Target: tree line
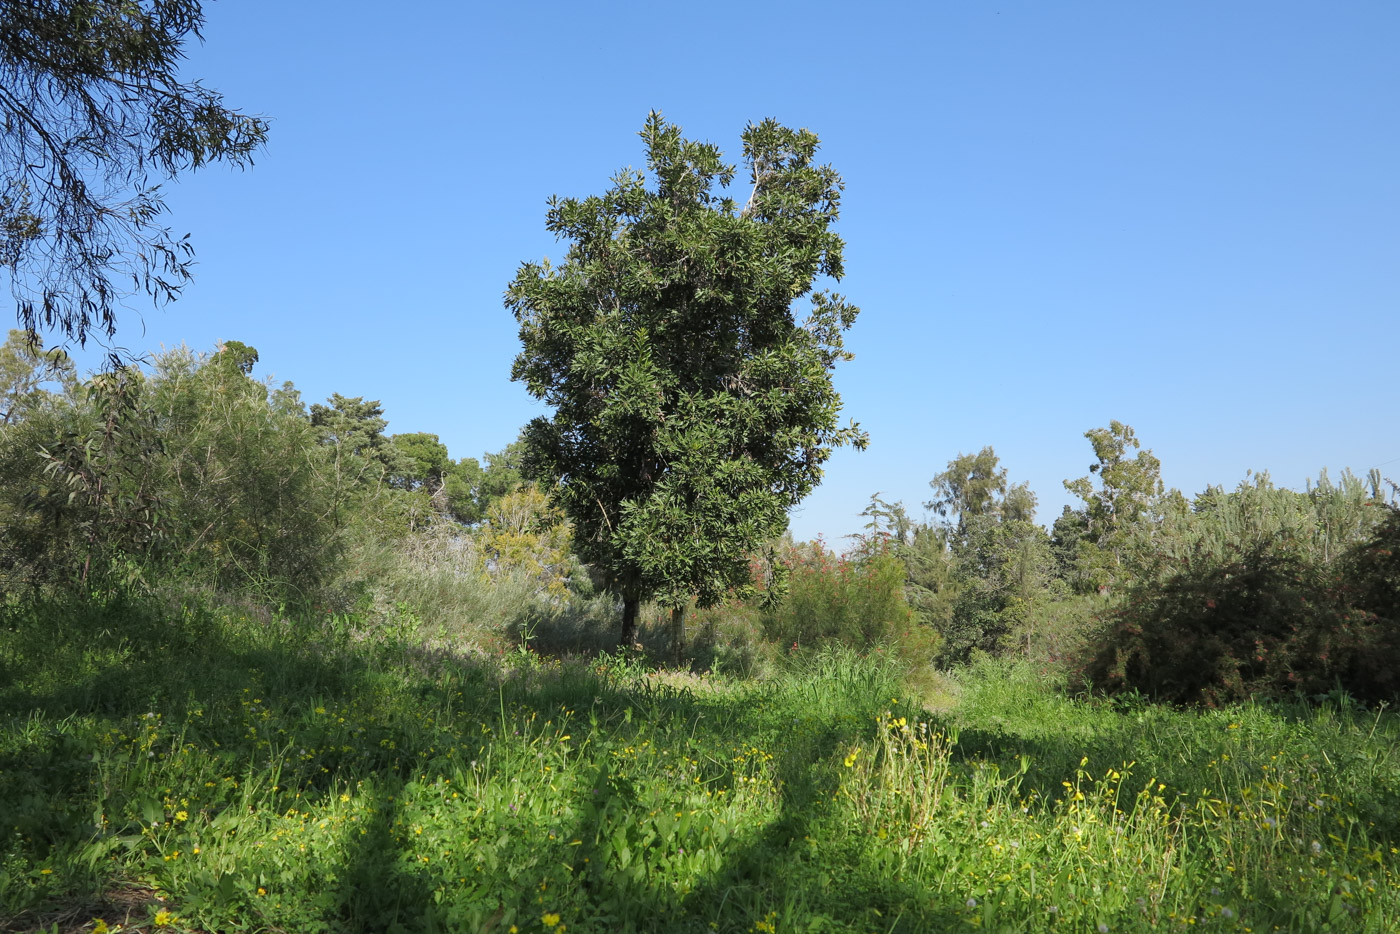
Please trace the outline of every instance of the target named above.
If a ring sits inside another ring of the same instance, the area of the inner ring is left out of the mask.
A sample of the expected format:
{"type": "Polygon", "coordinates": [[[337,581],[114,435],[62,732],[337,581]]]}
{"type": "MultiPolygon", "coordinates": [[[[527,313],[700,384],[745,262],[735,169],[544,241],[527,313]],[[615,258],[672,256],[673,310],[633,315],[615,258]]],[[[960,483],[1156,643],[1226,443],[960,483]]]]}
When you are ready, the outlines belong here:
{"type": "Polygon", "coordinates": [[[254,377],[257,349],[229,340],[207,355],[180,348],[156,355],[148,371],[130,366],[80,379],[66,354],[37,346],[16,330],[0,350],[0,561],[8,589],[99,586],[119,580],[139,581],[170,572],[201,577],[217,588],[255,592],[280,603],[313,600],[330,581],[358,535],[398,536],[442,520],[473,527],[486,522],[494,507],[521,487],[519,442],[486,457],[452,459],[437,435],[423,432],[390,434],[379,402],[336,394],[307,408],[292,383],[272,384],[254,377]]]}
{"type": "Polygon", "coordinates": [[[917,616],[940,635],[937,663],[954,666],[978,654],[1028,656],[1068,675],[1079,687],[1211,705],[1258,695],[1323,694],[1338,688],[1371,700],[1393,700],[1400,688],[1393,672],[1400,655],[1400,526],[1395,486],[1373,469],[1363,479],[1346,470],[1334,481],[1325,470],[1301,492],[1276,486],[1267,472],[1249,474],[1233,491],[1214,484],[1192,498],[1163,486],[1159,461],[1128,425],[1114,421],[1085,433],[1094,455],[1087,475],[1063,483],[1081,502],[1065,508],[1049,528],[1034,523],[1035,494],[1022,484],[1012,484],[992,447],[960,455],[930,481],[935,496],[923,505],[940,518],[916,523],[904,505],[872,496],[856,551],[866,554],[893,553],[906,567],[905,592],[917,616]]]}
{"type": "Polygon", "coordinates": [[[833,448],[868,444],[857,423],[842,424],[832,377],[860,309],[819,283],[843,278],[843,241],[835,232],[844,181],[817,158],[818,136],[768,119],[746,126],[738,164],[653,111],[641,129],[645,170],[622,170],[600,196],[550,198],[545,226],[568,245],[563,263],[523,263],[505,292],[523,344],[510,374],[551,409],[499,454],[454,460],[434,433],[390,434],[379,402],[336,394],[307,408],[293,386],[254,379],[257,350],[232,340],[210,353],[165,352],[145,371],[114,353],[110,370],[80,381],[62,350],[43,350],[41,329],[77,342],[116,335],[116,309],[134,293],[169,301],[190,277],[191,247],[156,222],[164,206],[151,174],[169,178],[218,160],[245,167],[266,139],[268,122],[227,107],[218,93],[178,78],[178,62],[204,22],[198,1],[25,3],[0,1],[0,171],[0,254],[22,327],[0,351],[0,574],[9,592],[147,590],[174,575],[278,603],[425,614],[429,579],[441,582],[438,610],[465,603],[466,581],[514,582],[516,600],[556,609],[571,599],[617,601],[623,645],[634,645],[647,600],[669,612],[673,652],[683,657],[687,608],[756,606],[768,636],[877,642],[894,638],[911,654],[951,666],[979,654],[1027,653],[1066,667],[1082,684],[1208,704],[1258,691],[1321,690],[1332,684],[1368,697],[1395,697],[1397,556],[1395,498],[1378,475],[1321,477],[1303,493],[1276,488],[1265,473],[1190,497],[1163,487],[1158,461],[1120,421],[1085,433],[1093,452],[1088,475],[1064,483],[1079,500],[1047,529],[1035,523],[1035,492],[1010,482],[992,447],[953,459],[931,482],[933,522],[912,521],[905,506],[872,496],[866,529],[847,556],[785,539],[787,512],[816,487],[833,448]]]}

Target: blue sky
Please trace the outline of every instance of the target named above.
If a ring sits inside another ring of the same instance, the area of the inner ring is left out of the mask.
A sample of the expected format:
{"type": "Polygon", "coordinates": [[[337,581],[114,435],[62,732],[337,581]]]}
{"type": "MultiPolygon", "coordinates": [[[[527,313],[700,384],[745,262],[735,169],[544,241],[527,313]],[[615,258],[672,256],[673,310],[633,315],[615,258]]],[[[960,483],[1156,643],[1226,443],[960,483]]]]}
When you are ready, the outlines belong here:
{"type": "Polygon", "coordinates": [[[501,449],[541,407],[508,377],[518,331],[500,296],[520,263],[565,252],[543,228],[547,196],[599,193],[617,169],[643,162],[637,131],[652,108],[736,158],[743,126],[768,116],[813,130],[847,185],[839,231],[848,243],[842,291],[863,310],[847,341],[858,357],[836,374],[847,412],[871,433],[870,450],[836,454],[823,485],[792,517],[795,535],[836,540],[860,527],[858,513],[876,490],[921,514],[930,479],[956,454],[993,444],[1014,481],[1029,481],[1048,523],[1070,499],[1060,482],[1085,474],[1092,455],[1084,431],[1120,419],[1162,460],[1164,480],[1190,494],[1267,468],[1279,484],[1300,487],[1323,466],[1400,475],[1400,410],[1395,371],[1400,289],[1400,3],[972,3],[412,3],[226,1],[206,4],[206,43],[190,50],[187,72],[273,122],[270,143],[249,172],[210,168],[169,187],[170,226],[192,235],[200,265],[183,299],[161,311],[139,304],[120,321],[118,343],[136,350],[238,338],[261,351],[259,372],[294,381],[309,403],[335,392],[383,400],[391,431],[435,431],[458,457],[501,449]]]}

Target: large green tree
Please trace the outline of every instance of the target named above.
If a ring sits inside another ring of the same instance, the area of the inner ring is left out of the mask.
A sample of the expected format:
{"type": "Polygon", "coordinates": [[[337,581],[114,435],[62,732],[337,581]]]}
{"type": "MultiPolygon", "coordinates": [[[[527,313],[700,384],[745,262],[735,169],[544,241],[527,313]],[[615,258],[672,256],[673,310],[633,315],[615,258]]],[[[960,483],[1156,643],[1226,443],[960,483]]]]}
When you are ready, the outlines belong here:
{"type": "Polygon", "coordinates": [[[523,347],[512,374],[555,411],[528,424],[526,465],[551,484],[552,496],[574,523],[574,545],[583,560],[599,568],[623,602],[622,642],[634,640],[639,601],[651,595],[672,608],[678,646],[685,604],[692,595],[705,606],[749,585],[749,556],[785,528],[787,510],[814,489],[834,446],[867,442],[855,423],[838,428],[840,401],[830,379],[836,362],[849,358],[842,339],[859,311],[838,295],[812,291],[817,276],[842,277],[842,240],[829,228],[837,218],[842,182],[832,167],[816,163],[817,136],[767,120],[745,128],[742,149],[749,190],[742,206],[722,192],[737,175],[714,145],[683,139],[680,129],[653,112],[642,130],[648,172],[622,170],[602,196],[550,199],[547,228],[570,245],[562,265],[524,263],[507,290],[506,301],[518,320],[523,347]],[[793,302],[810,294],[812,304],[804,319],[794,315],[793,302]]]}
{"type": "Polygon", "coordinates": [[[33,336],[44,327],[82,343],[95,330],[110,338],[115,332],[117,307],[132,293],[145,293],[158,302],[174,298],[191,275],[192,252],[187,239],[173,234],[160,221],[165,208],[158,181],[218,160],[245,167],[266,138],[267,122],[226,107],[220,94],[179,76],[186,41],[198,37],[204,19],[199,0],[0,0],[0,266],[8,274],[20,324],[33,336]]]}

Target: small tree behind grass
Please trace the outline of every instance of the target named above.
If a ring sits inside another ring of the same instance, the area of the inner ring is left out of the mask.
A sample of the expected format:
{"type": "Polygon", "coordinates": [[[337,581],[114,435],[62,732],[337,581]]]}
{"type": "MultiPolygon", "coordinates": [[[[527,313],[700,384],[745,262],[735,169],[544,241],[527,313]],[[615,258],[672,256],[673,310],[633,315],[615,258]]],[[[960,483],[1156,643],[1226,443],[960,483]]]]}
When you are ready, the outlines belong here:
{"type": "Polygon", "coordinates": [[[932,630],[915,622],[904,592],[906,570],[902,561],[890,552],[873,553],[856,560],[835,554],[819,542],[794,548],[789,560],[788,593],[784,601],[761,612],[765,635],[794,650],[836,642],[858,650],[892,646],[914,661],[927,662],[938,642],[932,630]]]}
{"type": "Polygon", "coordinates": [[[1388,515],[1376,528],[1370,540],[1350,550],[1341,563],[1347,582],[1349,599],[1359,608],[1389,622],[1396,628],[1400,628],[1400,508],[1392,506],[1376,508],[1388,510],[1388,515]]]}

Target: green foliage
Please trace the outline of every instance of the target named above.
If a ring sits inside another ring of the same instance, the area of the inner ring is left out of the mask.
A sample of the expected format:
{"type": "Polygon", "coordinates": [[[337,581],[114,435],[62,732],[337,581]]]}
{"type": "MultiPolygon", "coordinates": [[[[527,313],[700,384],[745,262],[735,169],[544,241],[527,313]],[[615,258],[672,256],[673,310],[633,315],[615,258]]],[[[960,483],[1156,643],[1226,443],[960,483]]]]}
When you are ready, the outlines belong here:
{"type": "Polygon", "coordinates": [[[1381,500],[1350,472],[1344,472],[1338,485],[1331,483],[1325,470],[1306,493],[1275,487],[1267,471],[1252,475],[1228,493],[1218,486],[1210,487],[1193,501],[1164,511],[1160,522],[1126,543],[1125,555],[1134,576],[1142,580],[1172,571],[1188,560],[1226,560],[1232,553],[1266,543],[1285,544],[1314,563],[1326,564],[1369,537],[1382,517],[1381,500]]]}
{"type": "Polygon", "coordinates": [[[418,432],[392,435],[389,440],[399,456],[391,459],[398,465],[398,472],[388,479],[398,489],[426,494],[439,512],[463,524],[473,524],[482,520],[484,507],[506,491],[489,490],[479,463],[475,458],[451,459],[447,448],[435,433],[418,432]]]}
{"type": "Polygon", "coordinates": [[[569,528],[563,516],[537,487],[525,486],[494,501],[488,509],[481,529],[477,533],[476,540],[483,556],[485,570],[492,574],[523,573],[536,581],[541,591],[556,597],[563,597],[573,569],[569,546],[569,528]]]}
{"type": "Polygon", "coordinates": [[[1100,573],[1101,557],[1093,552],[1094,543],[1088,539],[1088,524],[1085,512],[1066,505],[1051,527],[1051,551],[1054,558],[1056,575],[1077,594],[1094,593],[1100,586],[1107,587],[1106,576],[1100,573]]]}
{"type": "Polygon", "coordinates": [[[24,419],[4,429],[2,464],[6,547],[20,577],[34,583],[65,583],[86,586],[93,575],[100,577],[125,556],[143,551],[156,540],[161,490],[154,473],[163,454],[147,380],[136,370],[120,370],[100,375],[83,384],[71,383],[65,397],[39,409],[29,409],[24,419]]]}
{"type": "Polygon", "coordinates": [[[906,598],[920,623],[941,633],[951,617],[952,609],[956,600],[959,586],[952,552],[948,549],[946,530],[926,525],[918,525],[913,531],[907,543],[894,551],[906,566],[906,598]]]}
{"type": "MultiPolygon", "coordinates": [[[[1347,582],[1348,598],[1354,606],[1385,621],[1396,627],[1400,627],[1400,507],[1389,505],[1384,518],[1376,527],[1369,539],[1352,548],[1341,563],[1344,580],[1347,582]]],[[[1376,511],[1378,504],[1372,502],[1372,510],[1376,511]]]]}
{"type": "Polygon", "coordinates": [[[485,454],[485,466],[481,471],[476,488],[477,507],[484,513],[493,502],[518,490],[527,483],[525,476],[526,445],[523,437],[510,443],[502,451],[485,454]]]}
{"type": "Polygon", "coordinates": [[[906,574],[905,597],[919,624],[943,632],[950,618],[958,587],[953,558],[948,546],[950,529],[912,521],[902,503],[886,503],[877,492],[861,515],[869,518],[864,533],[857,536],[854,551],[857,556],[865,558],[889,552],[903,562],[906,574]]]}
{"type": "Polygon", "coordinates": [[[446,477],[453,464],[447,448],[440,440],[438,435],[424,432],[391,435],[389,441],[399,455],[400,472],[390,479],[394,485],[407,490],[425,489],[434,494],[444,486],[446,477]]]}
{"type": "Polygon", "coordinates": [[[290,383],[276,388],[250,377],[257,351],[231,341],[208,359],[178,349],[158,356],[151,379],[151,405],[159,426],[162,453],[152,474],[162,497],[160,558],[223,589],[264,591],[270,599],[305,600],[329,577],[341,551],[340,528],[347,495],[333,483],[328,458],[307,421],[298,395],[290,383]]]}
{"type": "Polygon", "coordinates": [[[678,129],[653,112],[642,132],[653,189],[644,172],[620,172],[606,194],[584,199],[551,199],[547,227],[571,244],[563,265],[524,263],[507,291],[507,303],[520,322],[522,345],[512,375],[555,412],[528,425],[525,437],[531,470],[552,483],[551,493],[575,526],[575,548],[625,600],[623,639],[629,641],[638,601],[651,593],[679,608],[693,595],[703,607],[749,585],[749,554],[784,530],[787,510],[815,487],[833,446],[865,443],[857,427],[837,428],[840,400],[831,385],[831,370],[846,354],[841,337],[858,313],[839,296],[816,292],[806,321],[795,320],[791,304],[810,292],[817,274],[840,278],[842,242],[828,227],[837,219],[841,182],[834,170],[814,163],[817,136],[766,121],[744,130],[744,157],[752,188],[744,207],[716,192],[736,176],[714,146],[683,139],[678,129]]]}
{"type": "MultiPolygon", "coordinates": [[[[1106,627],[1087,646],[1082,677],[1109,691],[1135,691],[1175,702],[1217,704],[1255,694],[1324,693],[1339,685],[1362,699],[1394,699],[1399,684],[1391,673],[1400,648],[1382,599],[1371,597],[1373,582],[1384,581],[1385,530],[1390,528],[1377,477],[1368,486],[1348,472],[1334,485],[1324,472],[1306,493],[1277,488],[1266,473],[1254,474],[1230,493],[1212,486],[1190,503],[1176,497],[1161,501],[1157,518],[1114,533],[1113,542],[1121,573],[1127,579],[1126,602],[1111,610],[1106,627]]],[[[1086,566],[1105,568],[1103,549],[1088,544],[1087,527],[1066,520],[1056,526],[1061,555],[1079,534],[1076,573],[1090,578],[1086,566]],[[1103,560],[1096,563],[1083,557],[1096,551],[1103,560]]]]}
{"type": "Polygon", "coordinates": [[[1134,588],[1082,672],[1085,679],[1108,692],[1132,691],[1170,702],[1214,706],[1255,696],[1322,695],[1339,688],[1362,700],[1393,702],[1400,698],[1400,629],[1352,605],[1336,571],[1280,544],[1260,544],[1220,562],[1211,556],[1186,566],[1163,581],[1134,588]]]}
{"type": "Polygon", "coordinates": [[[102,374],[84,383],[70,382],[62,395],[24,409],[23,417],[0,430],[0,511],[7,550],[29,581],[94,583],[94,576],[115,575],[111,583],[130,584],[176,568],[220,588],[251,589],[277,601],[302,599],[328,578],[339,551],[339,514],[346,501],[332,479],[326,457],[290,385],[275,390],[249,376],[256,350],[231,343],[209,358],[179,348],[156,357],[149,377],[133,367],[102,374]]]}
{"type": "Polygon", "coordinates": [[[94,331],[114,335],[117,309],[132,292],[144,292],[158,303],[175,298],[191,275],[192,251],[187,239],[174,236],[159,220],[165,208],[160,186],[148,183],[152,175],[169,177],[217,160],[246,167],[267,136],[267,122],[226,108],[222,96],[196,82],[186,84],[179,75],[186,40],[198,36],[204,19],[198,0],[58,0],[41,3],[7,0],[0,5],[0,117],[6,130],[0,136],[0,266],[7,271],[20,323],[33,337],[40,328],[52,328],[82,344],[94,331]]]}
{"type": "Polygon", "coordinates": [[[1131,427],[1113,419],[1108,428],[1092,429],[1084,434],[1091,442],[1097,460],[1089,468],[1091,475],[1096,475],[1099,482],[1096,490],[1092,476],[1065,482],[1065,488],[1084,500],[1087,513],[1089,533],[1096,541],[1126,528],[1146,515],[1163,491],[1160,475],[1160,461],[1147,450],[1141,450],[1132,458],[1127,458],[1127,450],[1142,447],[1131,427]]]}
{"type": "Polygon", "coordinates": [[[1053,559],[1045,529],[1026,521],[984,515],[969,521],[952,549],[959,586],[949,621],[946,625],[940,659],[946,666],[967,661],[974,650],[998,655],[1014,648],[1014,637],[1026,628],[1037,609],[1052,595],[1053,559]]]}
{"type": "Polygon", "coordinates": [[[23,931],[71,921],[75,903],[114,924],[214,931],[254,927],[291,932],[419,930],[642,931],[1058,931],[1256,930],[1388,932],[1400,924],[1400,867],[1397,863],[1400,719],[1339,703],[1195,712],[1067,699],[1027,665],[984,660],[957,672],[957,705],[932,714],[907,695],[894,662],[837,649],[794,656],[760,684],[650,672],[633,657],[501,664],[428,651],[409,634],[347,635],[353,620],[262,618],[217,607],[113,601],[12,607],[0,619],[0,915],[23,931]]]}
{"type": "Polygon", "coordinates": [[[577,567],[568,550],[567,526],[551,513],[540,491],[528,488],[498,503],[489,522],[470,530],[449,522],[436,522],[394,539],[365,536],[349,552],[343,577],[361,583],[360,611],[364,625],[373,630],[392,628],[406,611],[422,621],[427,635],[455,651],[497,651],[513,638],[535,629],[554,648],[573,651],[585,644],[576,638],[614,611],[614,604],[577,591],[577,567]]]}
{"type": "Polygon", "coordinates": [[[313,404],[310,410],[311,425],[317,429],[320,442],[334,449],[339,474],[366,484],[408,475],[417,465],[383,434],[388,422],[384,419],[382,405],[376,400],[366,402],[362,397],[346,397],[334,392],[328,401],[331,405],[313,404]]]}
{"type": "Polygon", "coordinates": [[[829,552],[820,541],[793,548],[786,557],[788,589],[785,599],[761,613],[766,635],[785,645],[801,648],[836,643],[861,651],[895,644],[912,637],[913,619],[904,596],[905,566],[895,555],[885,552],[855,560],[829,552]]]}
{"type": "Polygon", "coordinates": [[[946,470],[929,482],[937,494],[935,499],[924,504],[926,508],[936,511],[941,516],[956,515],[955,525],[960,535],[971,520],[987,516],[1000,516],[1014,521],[1033,522],[1037,497],[1025,483],[1008,486],[1007,469],[1001,466],[992,446],[985,446],[977,455],[961,454],[949,462],[946,470]]]}
{"type": "Polygon", "coordinates": [[[1008,484],[1008,473],[990,445],[975,455],[961,454],[929,483],[938,495],[925,506],[956,521],[912,538],[920,547],[905,546],[901,552],[909,567],[912,599],[943,637],[938,660],[946,666],[966,662],[975,651],[997,654],[1010,650],[1039,606],[1047,601],[1055,578],[1050,541],[1043,529],[1033,524],[1036,497],[1026,484],[1008,484]],[[916,574],[928,582],[915,582],[916,574]]]}
{"type": "Polygon", "coordinates": [[[1078,575],[1091,587],[1110,586],[1121,579],[1127,541],[1135,531],[1154,520],[1165,496],[1160,474],[1160,461],[1148,450],[1140,450],[1132,459],[1127,456],[1128,450],[1142,447],[1131,427],[1113,419],[1108,428],[1092,429],[1085,433],[1093,448],[1096,460],[1089,466],[1090,476],[1064,482],[1065,488],[1085,502],[1081,512],[1082,530],[1079,535],[1078,575]]]}
{"type": "Polygon", "coordinates": [[[70,390],[75,379],[75,368],[65,352],[57,348],[45,352],[41,339],[29,340],[24,331],[11,330],[5,343],[0,346],[0,424],[12,424],[23,418],[26,410],[37,407],[52,398],[53,390],[42,388],[50,385],[61,392],[70,390]]]}

